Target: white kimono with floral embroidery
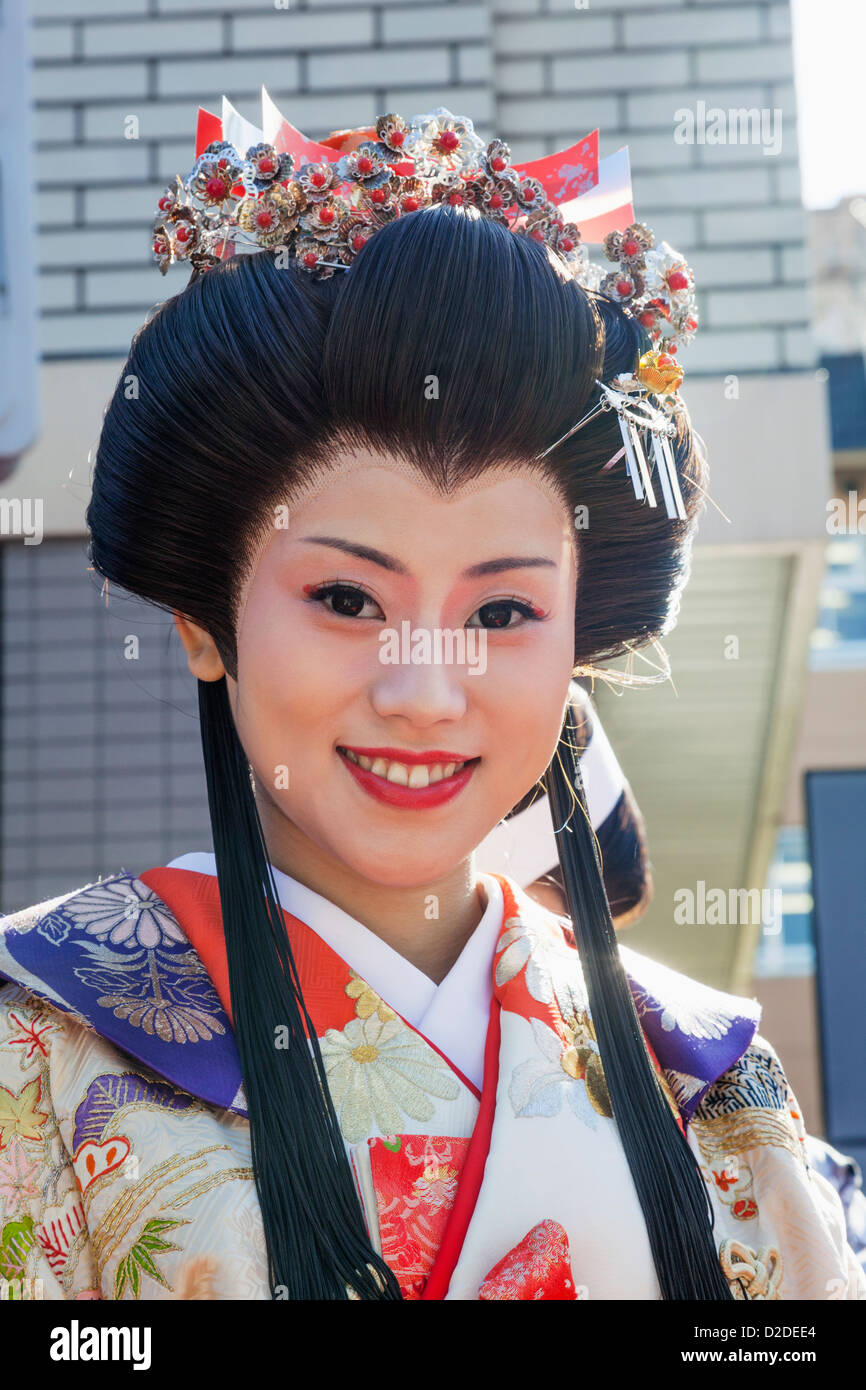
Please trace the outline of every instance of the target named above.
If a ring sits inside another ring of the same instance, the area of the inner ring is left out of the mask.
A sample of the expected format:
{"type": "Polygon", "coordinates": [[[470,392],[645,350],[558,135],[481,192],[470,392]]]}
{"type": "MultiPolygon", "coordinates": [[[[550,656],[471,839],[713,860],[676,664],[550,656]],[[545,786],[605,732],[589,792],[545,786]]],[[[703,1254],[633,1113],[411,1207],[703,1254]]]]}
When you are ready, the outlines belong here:
{"type": "MultiPolygon", "coordinates": [[[[0,1276],[6,1296],[58,1299],[270,1299],[261,1217],[250,1160],[249,1129],[231,1017],[216,879],[182,869],[157,867],[137,877],[124,873],[0,921],[0,1063],[0,1276]]],[[[502,877],[502,917],[490,961],[490,1014],[481,1086],[296,915],[284,914],[370,1235],[410,1299],[656,1299],[659,1291],[640,1208],[614,1122],[574,943],[563,922],[532,901],[502,877]]],[[[720,1263],[737,1299],[866,1298],[863,1274],[846,1242],[842,1206],[834,1189],[805,1163],[802,1120],[777,1056],[757,1034],[757,1005],[701,986],[622,947],[623,961],[663,1090],[701,1166],[710,1196],[720,1263]]]]}

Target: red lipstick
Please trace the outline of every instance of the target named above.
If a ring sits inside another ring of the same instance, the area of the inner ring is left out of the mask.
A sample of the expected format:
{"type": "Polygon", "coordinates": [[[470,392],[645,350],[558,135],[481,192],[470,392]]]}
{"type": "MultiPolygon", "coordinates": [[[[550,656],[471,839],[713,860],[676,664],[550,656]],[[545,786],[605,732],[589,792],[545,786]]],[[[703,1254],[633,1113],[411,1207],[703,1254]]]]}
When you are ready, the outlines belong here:
{"type": "Polygon", "coordinates": [[[403,763],[407,766],[465,761],[466,765],[458,772],[425,787],[412,788],[395,783],[364,768],[347,758],[343,746],[337,749],[344,766],[363,790],[376,799],[388,805],[404,809],[427,809],[446,803],[458,795],[468,783],[480,759],[476,757],[468,760],[457,754],[431,750],[420,753],[410,753],[405,750],[386,748],[358,748],[351,746],[350,752],[372,758],[379,757],[403,763]]]}
{"type": "Polygon", "coordinates": [[[344,745],[351,752],[372,758],[382,757],[390,761],[397,761],[407,765],[411,765],[464,762],[473,760],[473,755],[449,751],[429,750],[414,752],[404,749],[385,747],[362,747],[351,745],[344,745]]]}

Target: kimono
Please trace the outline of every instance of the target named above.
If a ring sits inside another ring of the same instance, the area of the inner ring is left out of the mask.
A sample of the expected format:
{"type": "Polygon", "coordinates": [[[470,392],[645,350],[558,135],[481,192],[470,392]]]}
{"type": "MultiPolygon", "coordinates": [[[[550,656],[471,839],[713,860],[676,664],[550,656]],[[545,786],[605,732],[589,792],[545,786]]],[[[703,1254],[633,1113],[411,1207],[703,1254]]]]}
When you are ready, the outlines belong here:
{"type": "MultiPolygon", "coordinates": [[[[571,682],[570,699],[588,814],[598,845],[604,884],[615,927],[622,928],[640,917],[652,898],[652,880],[644,821],[632,789],[627,782],[600,719],[588,695],[577,682],[571,682]]],[[[476,862],[487,869],[507,875],[519,883],[555,911],[564,911],[566,899],[556,835],[545,790],[536,784],[488,834],[476,850],[476,862]],[[541,895],[539,888],[550,890],[541,895]]]]}
{"type": "MultiPolygon", "coordinates": [[[[480,1026],[480,1048],[467,1047],[453,1002],[440,1008],[439,988],[421,976],[384,988],[367,929],[329,904],[338,934],[311,928],[317,894],[280,875],[297,892],[283,913],[371,1241],[410,1300],[659,1299],[660,1293],[636,1191],[620,1144],[570,924],[531,899],[505,875],[481,875],[482,922],[465,948],[465,1017],[480,1026]]],[[[123,872],[0,921],[0,1110],[0,1272],[6,1297],[121,1300],[270,1298],[263,1228],[251,1163],[249,1126],[231,1009],[217,878],[190,867],[164,866],[135,875],[123,872]]],[[[704,1174],[721,1266],[737,1300],[866,1298],[866,1280],[847,1243],[840,1197],[807,1163],[802,1117],[776,1054],[758,1034],[759,1005],[712,990],[621,946],[622,957],[659,1084],[704,1174]]]]}

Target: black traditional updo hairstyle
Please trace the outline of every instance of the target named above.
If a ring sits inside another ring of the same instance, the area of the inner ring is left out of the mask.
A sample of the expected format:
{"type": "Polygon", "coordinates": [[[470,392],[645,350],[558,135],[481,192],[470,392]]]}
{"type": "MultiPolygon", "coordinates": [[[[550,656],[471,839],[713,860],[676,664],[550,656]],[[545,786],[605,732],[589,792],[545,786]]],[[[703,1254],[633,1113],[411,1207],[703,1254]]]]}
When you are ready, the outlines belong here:
{"type": "MultiPolygon", "coordinates": [[[[503,460],[529,464],[584,414],[601,381],[632,370],[646,343],[634,319],[613,303],[578,286],[566,264],[542,245],[468,209],[441,204],[396,219],[371,238],[348,270],[323,281],[269,251],[239,256],[208,270],[159,307],[136,336],[104,420],[87,517],[94,569],[122,588],[191,619],[212,635],[228,672],[236,678],[236,602],[252,558],[280,503],[337,449],[358,445],[384,450],[413,463],[444,493],[503,460]],[[122,383],[132,373],[139,381],[138,398],[127,400],[122,383]],[[424,382],[438,377],[438,400],[428,400],[424,382]]],[[[313,1027],[307,1013],[277,897],[245,753],[236,734],[224,679],[198,683],[202,738],[236,1034],[250,1121],[252,1155],[274,1297],[400,1299],[398,1281],[369,1242],[313,1027]],[[275,1027],[289,1024],[291,1046],[274,1049],[275,1027]]],[[[704,1180],[657,1082],[619,956],[579,775],[571,706],[561,740],[544,780],[556,826],[563,879],[615,1119],[644,1216],[662,1294],[665,1299],[730,1299],[717,1258],[704,1180]]],[[[688,520],[637,504],[621,472],[600,472],[621,444],[615,416],[605,412],[537,464],[570,507],[587,506],[591,524],[580,532],[575,664],[613,658],[664,633],[673,624],[701,499],[703,464],[683,413],[674,448],[688,520]]]]}

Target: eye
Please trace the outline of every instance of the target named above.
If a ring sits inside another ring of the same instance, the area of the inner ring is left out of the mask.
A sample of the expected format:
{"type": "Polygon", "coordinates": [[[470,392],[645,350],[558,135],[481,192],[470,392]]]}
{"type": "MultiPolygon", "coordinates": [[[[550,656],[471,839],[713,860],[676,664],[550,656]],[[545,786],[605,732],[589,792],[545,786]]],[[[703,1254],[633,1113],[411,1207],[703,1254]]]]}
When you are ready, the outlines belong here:
{"type": "Polygon", "coordinates": [[[512,598],[492,600],[482,605],[468,621],[466,626],[498,630],[523,626],[523,620],[540,621],[545,615],[531,604],[512,598]],[[516,615],[519,621],[513,621],[516,615]]]}
{"type": "Polygon", "coordinates": [[[339,616],[350,618],[384,618],[381,608],[366,592],[356,586],[342,583],[331,583],[308,591],[310,600],[321,603],[329,611],[339,616]],[[371,606],[376,612],[363,611],[371,606]]]}

